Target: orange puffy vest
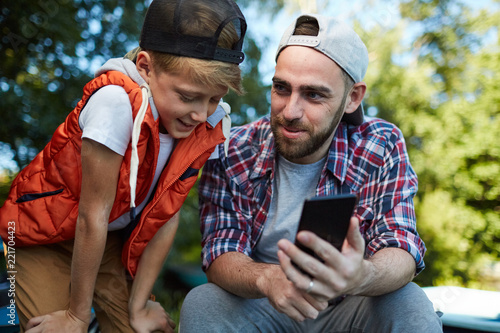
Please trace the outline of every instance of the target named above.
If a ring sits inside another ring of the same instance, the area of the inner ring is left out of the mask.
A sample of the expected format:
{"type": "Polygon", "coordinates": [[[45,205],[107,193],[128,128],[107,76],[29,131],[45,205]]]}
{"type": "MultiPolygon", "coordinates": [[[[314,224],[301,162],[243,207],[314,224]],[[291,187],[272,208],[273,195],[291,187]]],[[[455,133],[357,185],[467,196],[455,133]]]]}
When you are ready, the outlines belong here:
{"type": "MultiPolygon", "coordinates": [[[[0,211],[0,235],[4,240],[8,239],[9,229],[15,223],[15,246],[26,246],[55,243],[74,238],[77,218],[81,186],[81,130],[78,123],[79,114],[93,93],[104,85],[118,85],[123,87],[129,96],[134,120],[141,105],[142,97],[141,88],[132,79],[118,71],[109,71],[92,80],[85,86],[82,99],[55,132],[51,140],[29,165],[22,170],[13,181],[8,197],[0,211]]],[[[159,179],[153,198],[144,208],[139,221],[124,245],[122,255],[122,262],[131,275],[135,275],[140,257],[148,243],[159,229],[179,210],[197,178],[198,172],[214,150],[217,145],[225,140],[222,130],[222,120],[214,128],[207,122],[198,125],[189,137],[178,141],[159,179]]],[[[139,160],[136,188],[136,202],[141,202],[145,199],[153,178],[160,146],[159,139],[159,117],[156,122],[149,105],[141,126],[137,149],[139,160]]],[[[121,165],[115,201],[110,214],[110,222],[128,212],[130,208],[130,187],[129,183],[131,152],[130,143],[121,165]]]]}

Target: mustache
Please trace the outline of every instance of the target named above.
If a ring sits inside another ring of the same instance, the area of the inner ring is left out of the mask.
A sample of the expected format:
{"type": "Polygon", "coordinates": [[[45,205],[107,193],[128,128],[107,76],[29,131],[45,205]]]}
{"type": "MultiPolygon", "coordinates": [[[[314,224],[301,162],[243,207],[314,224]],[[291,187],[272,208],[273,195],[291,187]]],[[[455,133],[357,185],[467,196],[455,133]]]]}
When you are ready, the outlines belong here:
{"type": "Polygon", "coordinates": [[[307,131],[308,129],[309,131],[309,127],[304,124],[298,119],[289,120],[285,119],[282,117],[275,117],[274,120],[275,125],[280,125],[284,127],[294,128],[294,129],[307,131]]]}

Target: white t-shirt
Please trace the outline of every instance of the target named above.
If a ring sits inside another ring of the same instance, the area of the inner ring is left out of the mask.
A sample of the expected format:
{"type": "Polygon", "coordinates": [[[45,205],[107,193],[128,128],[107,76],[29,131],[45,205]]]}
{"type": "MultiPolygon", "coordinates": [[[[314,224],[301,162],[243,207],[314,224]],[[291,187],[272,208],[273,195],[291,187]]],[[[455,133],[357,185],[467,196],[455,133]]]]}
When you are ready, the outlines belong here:
{"type": "MultiPolygon", "coordinates": [[[[79,119],[79,125],[83,132],[82,138],[88,138],[102,144],[123,157],[131,140],[133,123],[132,112],[129,96],[121,86],[109,85],[100,89],[92,95],[81,112],[79,119]]],[[[139,214],[145,206],[149,197],[154,189],[164,167],[172,151],[174,143],[174,139],[168,134],[164,134],[160,133],[160,150],[154,177],[153,182],[144,201],[140,203],[136,203],[136,213],[139,214]]],[[[130,223],[129,213],[128,212],[111,222],[108,226],[109,231],[121,229],[130,223]]]]}

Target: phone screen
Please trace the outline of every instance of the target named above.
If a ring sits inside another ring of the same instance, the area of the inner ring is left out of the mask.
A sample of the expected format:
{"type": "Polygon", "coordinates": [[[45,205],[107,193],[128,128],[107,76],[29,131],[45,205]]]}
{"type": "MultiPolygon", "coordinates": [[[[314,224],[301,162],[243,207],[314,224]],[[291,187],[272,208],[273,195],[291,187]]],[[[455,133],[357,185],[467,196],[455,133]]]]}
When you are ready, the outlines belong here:
{"type": "MultiPolygon", "coordinates": [[[[299,224],[298,231],[305,230],[311,231],[320,237],[328,241],[340,251],[349,227],[350,218],[352,217],[357,198],[355,194],[343,194],[341,195],[327,196],[308,199],[304,202],[301,218],[299,224]]],[[[302,250],[313,256],[317,257],[312,250],[304,246],[299,242],[295,240],[295,244],[302,250]]]]}

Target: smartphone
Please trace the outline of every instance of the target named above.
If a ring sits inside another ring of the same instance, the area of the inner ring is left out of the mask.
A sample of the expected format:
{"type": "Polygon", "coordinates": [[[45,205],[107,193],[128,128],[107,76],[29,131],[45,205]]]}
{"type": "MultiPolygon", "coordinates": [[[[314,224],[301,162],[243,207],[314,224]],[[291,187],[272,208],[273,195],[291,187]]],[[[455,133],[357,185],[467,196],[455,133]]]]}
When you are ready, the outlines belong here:
{"type": "MultiPolygon", "coordinates": [[[[330,196],[316,197],[305,200],[297,233],[302,230],[306,230],[311,231],[320,237],[328,241],[340,251],[348,230],[351,216],[352,217],[357,200],[356,194],[342,194],[330,196]]],[[[314,251],[304,246],[296,240],[295,245],[305,252],[317,258],[314,251]]]]}

